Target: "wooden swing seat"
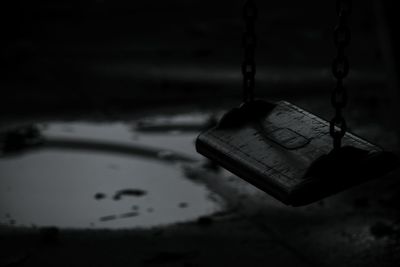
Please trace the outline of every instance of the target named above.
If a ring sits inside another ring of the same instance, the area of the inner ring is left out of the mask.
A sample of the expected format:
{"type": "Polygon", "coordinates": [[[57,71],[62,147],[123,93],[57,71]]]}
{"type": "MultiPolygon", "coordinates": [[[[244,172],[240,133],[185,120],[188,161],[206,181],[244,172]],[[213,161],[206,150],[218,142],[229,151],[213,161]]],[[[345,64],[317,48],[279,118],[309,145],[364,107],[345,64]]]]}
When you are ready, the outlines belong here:
{"type": "Polygon", "coordinates": [[[343,147],[332,151],[332,139],[329,133],[329,123],[322,119],[294,105],[284,101],[273,103],[257,100],[249,104],[245,104],[228,112],[221,120],[218,125],[200,134],[197,139],[196,144],[197,151],[243,179],[288,205],[297,206],[305,205],[316,201],[355,185],[373,178],[381,177],[397,166],[397,159],[394,154],[387,152],[363,139],[351,133],[346,133],[342,140],[343,147]]]}

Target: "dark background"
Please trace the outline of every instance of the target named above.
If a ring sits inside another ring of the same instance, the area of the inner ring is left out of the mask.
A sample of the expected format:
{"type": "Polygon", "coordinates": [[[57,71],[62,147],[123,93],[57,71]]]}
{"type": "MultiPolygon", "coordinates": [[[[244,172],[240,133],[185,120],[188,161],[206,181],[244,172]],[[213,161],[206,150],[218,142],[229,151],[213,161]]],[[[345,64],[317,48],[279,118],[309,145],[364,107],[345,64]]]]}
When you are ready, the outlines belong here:
{"type": "MultiPolygon", "coordinates": [[[[108,107],[135,109],[150,105],[160,106],[181,103],[218,103],[229,98],[236,100],[241,95],[240,66],[242,60],[241,35],[244,27],[241,18],[241,1],[175,1],[8,1],[2,8],[3,23],[2,60],[4,68],[1,84],[3,95],[2,113],[14,114],[25,109],[58,109],[87,110],[108,107]]],[[[335,84],[329,69],[336,52],[333,43],[333,30],[336,23],[335,1],[276,1],[272,2],[260,1],[257,31],[259,44],[257,50],[258,76],[257,96],[270,96],[280,98],[311,95],[328,95],[335,84]]],[[[384,101],[392,99],[393,92],[388,89],[387,36],[382,29],[386,19],[372,1],[355,2],[351,21],[352,41],[349,50],[351,70],[348,83],[356,84],[349,95],[355,99],[372,97],[384,101]]]]}

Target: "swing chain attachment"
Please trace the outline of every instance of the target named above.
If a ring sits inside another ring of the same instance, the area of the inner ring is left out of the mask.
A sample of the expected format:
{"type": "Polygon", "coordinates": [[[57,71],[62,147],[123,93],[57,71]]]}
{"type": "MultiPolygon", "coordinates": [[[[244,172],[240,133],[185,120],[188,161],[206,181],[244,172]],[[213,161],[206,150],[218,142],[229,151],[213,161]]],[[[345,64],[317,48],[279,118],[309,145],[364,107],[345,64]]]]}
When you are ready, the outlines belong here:
{"type": "Polygon", "coordinates": [[[243,77],[243,102],[245,103],[254,101],[255,76],[256,74],[255,53],[257,37],[255,33],[255,22],[257,18],[257,8],[253,0],[246,0],[246,1],[243,7],[243,16],[245,23],[245,30],[243,36],[242,44],[244,49],[244,60],[242,64],[241,69],[243,77]]]}
{"type": "Polygon", "coordinates": [[[341,147],[341,141],[347,130],[347,125],[342,113],[342,109],[346,107],[348,100],[348,96],[346,88],[344,85],[343,80],[348,76],[349,70],[349,64],[348,59],[345,53],[345,48],[350,44],[351,34],[348,24],[348,18],[351,12],[352,6],[351,0],[337,0],[336,5],[336,10],[338,17],[338,23],[335,28],[334,33],[334,43],[337,49],[337,55],[332,64],[332,72],[336,80],[336,85],[331,96],[331,103],[335,110],[335,115],[330,122],[330,135],[332,136],[335,150],[341,147]],[[338,131],[335,127],[339,127],[338,131]]]}

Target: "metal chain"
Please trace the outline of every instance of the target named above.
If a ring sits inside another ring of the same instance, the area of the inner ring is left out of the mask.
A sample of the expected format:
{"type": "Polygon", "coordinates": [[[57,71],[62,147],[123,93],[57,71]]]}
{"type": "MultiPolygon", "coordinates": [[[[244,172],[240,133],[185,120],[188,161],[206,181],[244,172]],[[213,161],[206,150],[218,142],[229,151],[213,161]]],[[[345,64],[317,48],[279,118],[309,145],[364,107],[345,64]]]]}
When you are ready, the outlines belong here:
{"type": "Polygon", "coordinates": [[[344,80],[347,76],[349,72],[349,64],[348,59],[345,53],[345,48],[350,44],[351,34],[348,24],[348,19],[351,12],[352,6],[351,0],[337,0],[336,7],[338,18],[338,23],[334,31],[334,42],[337,49],[337,55],[332,64],[332,70],[333,74],[336,79],[336,86],[331,95],[331,103],[335,110],[335,115],[330,122],[330,134],[333,139],[334,149],[337,149],[341,147],[342,139],[347,130],[347,125],[342,113],[342,109],[347,105],[348,99],[347,89],[344,85],[344,80]]]}
{"type": "Polygon", "coordinates": [[[247,0],[243,7],[243,17],[245,21],[245,31],[243,35],[244,59],[241,67],[243,76],[243,102],[250,102],[254,100],[255,77],[256,71],[255,56],[255,52],[257,37],[255,33],[255,23],[257,16],[257,8],[253,0],[247,0]]]}

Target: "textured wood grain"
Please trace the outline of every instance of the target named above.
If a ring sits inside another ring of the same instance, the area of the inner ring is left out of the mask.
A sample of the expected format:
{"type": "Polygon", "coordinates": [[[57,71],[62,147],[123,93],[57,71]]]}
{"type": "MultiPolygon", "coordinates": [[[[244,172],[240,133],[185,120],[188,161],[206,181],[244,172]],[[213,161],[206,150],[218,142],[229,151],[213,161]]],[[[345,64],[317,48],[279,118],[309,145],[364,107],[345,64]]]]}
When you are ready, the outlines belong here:
{"type": "MultiPolygon", "coordinates": [[[[329,134],[329,123],[287,102],[280,101],[272,111],[265,116],[236,127],[215,127],[199,135],[196,144],[198,152],[215,161],[227,169],[284,202],[291,205],[302,204],[312,201],[354,184],[357,179],[348,179],[332,178],[329,174],[332,170],[324,170],[329,178],[316,177],[315,172],[310,174],[310,166],[322,156],[330,153],[332,149],[332,140],[329,134]],[[304,198],[301,194],[307,194],[304,198]]],[[[348,132],[343,139],[343,145],[357,148],[366,151],[369,165],[371,162],[371,155],[380,155],[384,152],[378,147],[348,132]]],[[[369,172],[367,164],[361,163],[364,159],[354,159],[354,163],[347,164],[346,168],[362,169],[358,173],[369,172]]],[[[343,167],[336,162],[335,166],[328,166],[337,170],[343,167]]],[[[358,171],[346,171],[346,176],[353,175],[358,171]]],[[[379,158],[379,164],[385,163],[385,159],[379,158]]],[[[381,172],[384,173],[389,168],[384,166],[381,172]]],[[[375,169],[372,173],[378,173],[375,169]]],[[[366,176],[365,180],[371,178],[366,176]]],[[[318,174],[320,177],[321,169],[318,174]]]]}

